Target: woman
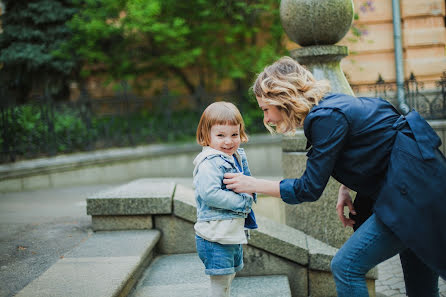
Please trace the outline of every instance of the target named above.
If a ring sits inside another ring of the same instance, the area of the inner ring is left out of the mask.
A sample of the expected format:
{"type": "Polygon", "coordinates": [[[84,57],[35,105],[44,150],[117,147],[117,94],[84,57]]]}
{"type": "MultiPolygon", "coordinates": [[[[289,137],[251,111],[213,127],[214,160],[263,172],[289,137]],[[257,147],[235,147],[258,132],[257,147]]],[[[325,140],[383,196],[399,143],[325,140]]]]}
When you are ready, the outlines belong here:
{"type": "Polygon", "coordinates": [[[331,175],[343,185],[339,189],[337,212],[344,225],[352,226],[357,230],[340,249],[333,259],[331,266],[339,296],[368,296],[364,275],[374,266],[398,253],[401,259],[408,296],[438,296],[438,276],[446,277],[446,160],[438,149],[441,141],[429,125],[414,110],[405,117],[400,115],[387,101],[377,98],[358,98],[343,94],[330,94],[328,81],[316,81],[311,73],[289,57],[283,57],[260,73],[252,88],[260,107],[263,111],[265,126],[271,131],[275,130],[279,133],[291,132],[302,126],[310,148],[305,172],[300,178],[283,180],[279,182],[258,179],[240,174],[226,174],[224,182],[228,188],[238,192],[256,192],[278,197],[288,204],[316,201],[321,195],[331,175]],[[348,192],[349,188],[358,193],[353,204],[348,192]],[[348,206],[351,213],[350,219],[343,216],[343,209],[348,206]]]}

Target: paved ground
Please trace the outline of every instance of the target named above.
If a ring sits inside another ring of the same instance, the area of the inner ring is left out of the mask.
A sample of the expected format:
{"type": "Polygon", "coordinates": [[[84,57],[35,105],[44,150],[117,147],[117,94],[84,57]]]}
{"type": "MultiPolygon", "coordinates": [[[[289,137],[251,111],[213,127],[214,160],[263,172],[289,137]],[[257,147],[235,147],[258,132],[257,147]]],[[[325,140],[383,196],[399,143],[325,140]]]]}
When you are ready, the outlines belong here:
{"type": "MultiPolygon", "coordinates": [[[[90,228],[91,218],[86,215],[86,206],[85,199],[89,194],[106,189],[114,185],[83,186],[68,188],[39,190],[35,191],[15,193],[0,193],[0,297],[9,297],[15,294],[45,271],[66,253],[84,241],[92,232],[90,228]]],[[[379,278],[376,283],[378,292],[390,297],[404,297],[404,283],[399,258],[397,255],[378,266],[379,278]]],[[[446,297],[446,282],[440,279],[439,287],[442,297],[446,297]]],[[[175,181],[185,184],[191,184],[189,179],[179,179],[175,181]]]]}
{"type": "Polygon", "coordinates": [[[89,236],[91,220],[86,214],[85,196],[89,193],[104,189],[107,185],[98,186],[54,189],[26,192],[0,194],[0,297],[12,296],[45,271],[67,252],[71,250],[89,236]]]}
{"type": "MultiPolygon", "coordinates": [[[[399,256],[397,255],[378,265],[379,278],[376,283],[376,291],[385,295],[389,297],[406,297],[402,270],[399,256]]],[[[440,278],[439,283],[440,297],[446,297],[446,281],[440,278]]]]}

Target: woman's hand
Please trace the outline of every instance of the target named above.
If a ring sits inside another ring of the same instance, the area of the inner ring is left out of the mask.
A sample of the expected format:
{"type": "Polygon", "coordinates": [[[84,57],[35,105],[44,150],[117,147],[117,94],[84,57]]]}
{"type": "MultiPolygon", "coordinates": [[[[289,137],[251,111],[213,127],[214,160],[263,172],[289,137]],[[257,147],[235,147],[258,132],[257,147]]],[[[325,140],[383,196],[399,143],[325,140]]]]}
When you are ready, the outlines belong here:
{"type": "Polygon", "coordinates": [[[234,192],[241,193],[255,193],[256,189],[255,185],[257,180],[253,177],[244,175],[245,174],[239,173],[227,173],[224,175],[224,179],[223,181],[227,188],[233,190],[234,192]]]}
{"type": "Polygon", "coordinates": [[[275,181],[253,178],[255,177],[243,175],[242,173],[225,173],[223,183],[226,184],[226,187],[238,193],[261,193],[270,196],[280,198],[280,181],[275,181]]]}
{"type": "Polygon", "coordinates": [[[337,213],[340,220],[343,223],[344,227],[348,226],[353,228],[355,221],[351,219],[346,217],[344,214],[344,207],[348,207],[350,212],[355,215],[356,215],[356,211],[355,211],[353,206],[352,199],[349,192],[349,188],[343,185],[341,185],[339,189],[338,195],[338,199],[337,203],[336,208],[337,213]]]}

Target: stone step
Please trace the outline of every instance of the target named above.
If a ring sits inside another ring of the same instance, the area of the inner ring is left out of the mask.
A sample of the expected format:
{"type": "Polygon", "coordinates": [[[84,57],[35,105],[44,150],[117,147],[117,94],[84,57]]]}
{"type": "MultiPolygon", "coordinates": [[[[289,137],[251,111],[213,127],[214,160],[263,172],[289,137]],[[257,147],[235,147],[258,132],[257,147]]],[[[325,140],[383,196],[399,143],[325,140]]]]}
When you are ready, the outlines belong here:
{"type": "Polygon", "coordinates": [[[87,205],[87,214],[92,216],[92,230],[100,231],[152,229],[152,215],[168,214],[172,214],[172,199],[175,189],[175,183],[167,181],[156,181],[152,179],[139,179],[129,183],[91,195],[86,199],[87,205]]]}
{"type": "Polygon", "coordinates": [[[64,256],[39,277],[29,284],[15,296],[20,297],[54,297],[58,296],[71,297],[99,297],[126,296],[142,274],[143,270],[153,258],[153,250],[160,237],[160,230],[136,230],[129,231],[95,232],[87,240],[64,256]]]}
{"type": "MultiPolygon", "coordinates": [[[[209,278],[204,272],[204,266],[196,253],[187,254],[165,255],[157,257],[147,269],[134,290],[130,296],[133,297],[188,297],[207,296],[209,284],[209,278]]],[[[291,297],[291,293],[288,278],[283,275],[274,275],[270,276],[262,276],[236,277],[232,283],[231,292],[231,297],[241,296],[246,297],[291,297]]]]}

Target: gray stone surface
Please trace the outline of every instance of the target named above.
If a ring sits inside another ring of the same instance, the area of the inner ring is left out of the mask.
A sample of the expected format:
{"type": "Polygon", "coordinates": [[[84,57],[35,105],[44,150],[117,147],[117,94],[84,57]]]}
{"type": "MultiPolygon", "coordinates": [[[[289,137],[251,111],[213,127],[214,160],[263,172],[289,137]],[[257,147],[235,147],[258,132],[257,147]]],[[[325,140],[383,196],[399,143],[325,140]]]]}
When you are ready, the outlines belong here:
{"type": "MultiPolygon", "coordinates": [[[[326,271],[330,271],[330,263],[337,249],[322,241],[307,235],[303,232],[294,227],[287,226],[267,218],[260,215],[256,215],[259,228],[251,231],[251,237],[249,241],[249,245],[271,253],[302,265],[308,265],[312,269],[326,271]]],[[[194,192],[191,188],[183,185],[177,185],[174,197],[174,214],[180,218],[173,218],[169,216],[155,216],[155,228],[162,230],[164,235],[159,244],[163,253],[177,253],[185,251],[191,251],[195,248],[193,236],[187,233],[193,232],[193,224],[196,220],[196,210],[194,192]],[[180,234],[180,241],[174,234],[180,234]]],[[[308,224],[308,227],[313,227],[307,222],[302,222],[296,223],[296,217],[293,222],[291,218],[289,220],[297,225],[303,223],[308,224]]],[[[298,209],[306,205],[299,205],[298,209]]],[[[336,223],[339,223],[336,216],[336,223]]]]}
{"type": "Polygon", "coordinates": [[[251,231],[251,237],[249,241],[250,245],[260,248],[264,250],[293,261],[302,265],[307,265],[309,253],[307,243],[307,237],[303,232],[260,216],[256,217],[259,228],[251,231]]]}
{"type": "MultiPolygon", "coordinates": [[[[204,270],[204,266],[196,253],[192,254],[170,255],[164,255],[155,259],[152,264],[146,271],[130,297],[157,297],[161,296],[166,297],[188,297],[207,296],[209,284],[209,276],[205,275],[204,270]]],[[[231,296],[256,297],[286,297],[291,296],[288,280],[285,276],[242,277],[237,276],[232,283],[231,296]]]]}
{"type": "MultiPolygon", "coordinates": [[[[85,197],[104,189],[115,187],[117,185],[97,185],[93,186],[70,187],[55,189],[38,190],[27,192],[0,193],[0,297],[9,297],[14,295],[28,284],[41,275],[74,248],[89,238],[92,234],[90,227],[90,217],[85,214],[85,197]]],[[[377,297],[403,297],[404,283],[399,257],[396,256],[378,265],[379,274],[376,283],[377,297]],[[399,289],[393,289],[389,286],[398,286],[399,289]]],[[[274,266],[278,268],[283,267],[293,267],[292,262],[280,257],[269,255],[265,251],[247,246],[244,253],[254,260],[258,257],[266,259],[266,263],[272,259],[278,259],[284,261],[274,266]],[[258,253],[251,253],[252,249],[258,253]]],[[[252,269],[253,273],[260,268],[267,268],[268,264],[263,266],[260,258],[258,262],[245,259],[246,265],[244,270],[252,269]]],[[[439,279],[440,297],[446,297],[446,281],[439,279]]],[[[191,186],[191,178],[184,179],[172,178],[171,180],[185,186],[191,186]]],[[[109,232],[119,238],[120,232],[115,233],[109,232]]],[[[297,275],[296,279],[301,281],[301,276],[297,275]]],[[[53,274],[60,279],[60,275],[53,274]]],[[[307,281],[305,274],[303,279],[307,281]]],[[[58,279],[53,279],[54,283],[58,279]]]]}
{"type": "MultiPolygon", "coordinates": [[[[47,188],[66,187],[112,183],[122,183],[141,178],[155,178],[166,177],[170,178],[191,177],[194,165],[191,163],[201,148],[198,144],[192,142],[184,144],[161,144],[124,148],[101,150],[63,155],[52,157],[20,161],[12,163],[0,165],[0,192],[5,192],[31,190],[47,188]]],[[[251,135],[248,143],[242,145],[248,153],[251,171],[255,175],[281,175],[281,148],[280,143],[281,137],[277,135],[261,134],[263,135],[251,135]]]]}
{"type": "Polygon", "coordinates": [[[310,270],[309,273],[309,296],[314,297],[337,297],[336,289],[333,277],[330,273],[324,271],[310,270]]]}
{"type": "Polygon", "coordinates": [[[22,179],[18,178],[20,179],[11,179],[1,180],[0,183],[0,191],[1,193],[16,192],[23,190],[22,179]]]}
{"type": "Polygon", "coordinates": [[[103,231],[126,230],[133,230],[152,229],[153,225],[152,220],[152,216],[142,215],[137,215],[133,216],[92,216],[92,229],[95,231],[103,231]]]}
{"type": "Polygon", "coordinates": [[[283,27],[290,39],[302,46],[334,44],[341,40],[349,30],[353,20],[354,13],[352,0],[333,0],[329,1],[309,0],[282,0],[280,7],[280,16],[283,27]]]}
{"type": "Polygon", "coordinates": [[[160,232],[156,230],[146,230],[148,231],[102,232],[95,233],[87,240],[67,254],[36,279],[19,292],[16,296],[21,297],[26,297],[30,296],[41,297],[61,296],[86,297],[100,296],[102,297],[117,296],[123,292],[128,292],[129,288],[135,283],[135,274],[141,273],[141,268],[145,266],[152,257],[152,251],[160,236],[160,232]]]}
{"type": "MultiPolygon", "coordinates": [[[[406,292],[403,273],[400,260],[399,255],[395,255],[395,256],[389,259],[378,265],[379,277],[376,282],[376,287],[377,297],[406,297],[406,292]]],[[[439,297],[446,297],[446,280],[439,278],[438,286],[439,288],[439,297]]]]}
{"type": "MultiPolygon", "coordinates": [[[[309,235],[334,247],[339,248],[353,233],[351,228],[344,228],[337,215],[335,207],[337,202],[338,191],[340,184],[331,177],[322,195],[317,202],[303,203],[296,205],[285,205],[286,219],[286,224],[300,230],[309,235]]],[[[283,160],[286,160],[288,164],[284,168],[284,178],[293,178],[300,177],[304,171],[307,157],[302,153],[284,153],[283,160]]]]}
{"type": "MultiPolygon", "coordinates": [[[[309,296],[314,297],[337,297],[336,289],[333,277],[330,273],[323,271],[309,270],[309,292],[310,292],[309,296]]],[[[366,283],[368,288],[369,294],[370,297],[375,297],[375,283],[374,279],[366,279],[366,283]]]]}
{"type": "Polygon", "coordinates": [[[47,270],[69,251],[87,239],[91,234],[91,218],[85,214],[85,197],[90,194],[113,186],[114,185],[97,185],[93,186],[71,187],[55,189],[48,189],[25,192],[0,193],[0,297],[11,297],[47,270]]]}
{"type": "Polygon", "coordinates": [[[308,273],[307,268],[294,262],[249,245],[243,245],[244,255],[244,269],[239,272],[238,275],[243,276],[281,275],[286,275],[288,278],[292,294],[293,297],[308,297],[308,273]]]}
{"type": "MultiPolygon", "coordinates": [[[[259,215],[256,216],[259,228],[251,232],[251,237],[249,244],[304,265],[308,264],[308,252],[306,239],[306,235],[300,231],[267,218],[259,215]]],[[[163,230],[163,234],[167,235],[166,239],[163,238],[160,243],[162,250],[169,251],[176,250],[185,243],[190,246],[191,238],[182,238],[181,243],[175,244],[177,240],[173,234],[176,234],[178,229],[191,228],[186,222],[168,217],[161,217],[157,216],[155,219],[155,225],[157,229],[163,230]]],[[[174,214],[194,224],[196,220],[196,207],[194,191],[188,187],[177,185],[176,191],[174,197],[174,214]]],[[[190,249],[186,246],[186,250],[190,249]]]]}
{"type": "Polygon", "coordinates": [[[193,227],[193,223],[187,221],[170,215],[158,215],[154,217],[154,227],[162,232],[162,236],[158,245],[159,252],[165,254],[188,253],[196,252],[195,239],[195,231],[193,227]]]}
{"type": "Polygon", "coordinates": [[[305,65],[315,63],[321,63],[340,62],[343,58],[349,54],[348,48],[346,46],[332,45],[320,45],[318,46],[311,46],[303,47],[293,51],[293,57],[300,63],[305,65]]]}
{"type": "Polygon", "coordinates": [[[159,240],[161,235],[159,230],[137,230],[133,231],[111,231],[95,232],[83,243],[66,254],[65,254],[64,258],[108,257],[110,258],[119,257],[140,257],[145,253],[151,251],[159,240]]]}
{"type": "Polygon", "coordinates": [[[195,195],[194,190],[190,187],[185,186],[181,185],[177,185],[176,187],[173,204],[174,206],[174,214],[179,217],[190,222],[196,222],[196,206],[195,195]]]}
{"type": "Polygon", "coordinates": [[[305,48],[299,48],[291,51],[290,56],[306,67],[310,71],[312,72],[314,77],[318,80],[330,80],[331,92],[343,93],[347,94],[354,95],[353,91],[350,86],[341,68],[340,60],[348,54],[347,48],[342,46],[329,45],[325,46],[313,46],[305,48]],[[334,50],[327,50],[330,48],[334,50]],[[331,54],[330,52],[336,52],[331,54]]]}
{"type": "Polygon", "coordinates": [[[291,297],[291,292],[288,279],[286,276],[274,275],[269,276],[251,277],[236,277],[233,282],[233,285],[231,291],[231,297],[238,297],[236,296],[245,297],[291,297]]]}
{"type": "Polygon", "coordinates": [[[125,284],[124,280],[130,277],[128,273],[138,264],[138,257],[125,257],[114,259],[110,259],[102,258],[80,258],[62,259],[29,285],[19,292],[16,297],[58,297],[62,296],[71,297],[90,297],[95,296],[106,297],[113,296],[116,291],[120,291],[124,288],[125,284]]]}
{"type": "Polygon", "coordinates": [[[332,259],[336,253],[337,249],[311,237],[312,236],[307,236],[307,241],[309,252],[309,265],[310,269],[325,271],[330,271],[330,264],[332,259]]]}
{"type": "Polygon", "coordinates": [[[306,150],[307,140],[302,129],[298,129],[294,135],[287,136],[283,136],[282,141],[282,151],[285,152],[305,152],[306,150]]]}
{"type": "Polygon", "coordinates": [[[284,178],[300,178],[305,171],[306,167],[306,160],[307,162],[306,152],[283,152],[282,155],[282,166],[283,170],[284,178]]]}
{"type": "Polygon", "coordinates": [[[171,182],[155,182],[150,179],[140,179],[121,186],[92,195],[87,198],[87,214],[92,215],[134,215],[157,214],[167,214],[172,212],[172,199],[175,187],[175,183],[171,182]]]}

